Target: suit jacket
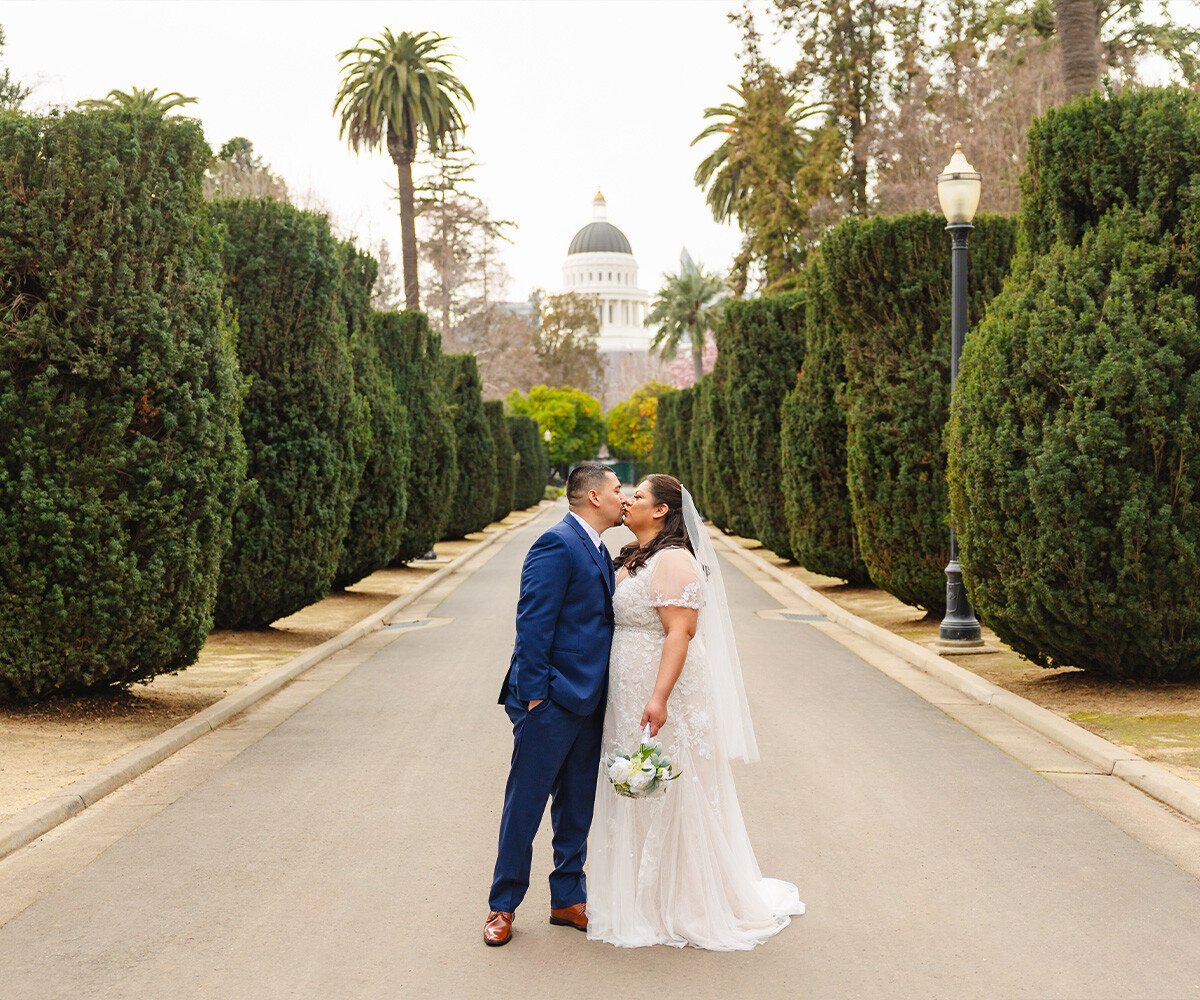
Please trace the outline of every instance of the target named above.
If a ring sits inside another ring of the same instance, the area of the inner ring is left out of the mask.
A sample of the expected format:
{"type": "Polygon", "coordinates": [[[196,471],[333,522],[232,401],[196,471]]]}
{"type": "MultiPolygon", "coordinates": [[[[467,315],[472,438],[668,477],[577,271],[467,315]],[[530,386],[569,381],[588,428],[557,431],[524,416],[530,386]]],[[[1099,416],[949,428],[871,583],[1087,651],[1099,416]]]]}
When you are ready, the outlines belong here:
{"type": "Polygon", "coordinates": [[[511,690],[522,703],[547,698],[576,714],[590,714],[606,694],[609,656],[614,628],[612,597],[615,581],[611,557],[594,546],[583,527],[570,515],[538,537],[524,560],[516,619],[516,642],[499,700],[503,705],[511,690]]]}

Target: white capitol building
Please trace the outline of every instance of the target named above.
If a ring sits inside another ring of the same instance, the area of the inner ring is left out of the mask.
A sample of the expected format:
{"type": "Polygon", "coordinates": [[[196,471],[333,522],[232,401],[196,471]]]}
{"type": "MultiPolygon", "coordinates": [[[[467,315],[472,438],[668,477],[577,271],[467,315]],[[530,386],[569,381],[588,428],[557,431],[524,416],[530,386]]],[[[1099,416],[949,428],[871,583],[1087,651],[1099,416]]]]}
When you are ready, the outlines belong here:
{"type": "Polygon", "coordinates": [[[654,331],[643,324],[650,304],[650,293],[638,286],[638,266],[629,241],[623,232],[607,220],[606,201],[598,191],[593,201],[593,221],[579,229],[570,242],[563,268],[563,291],[576,293],[595,300],[600,322],[598,344],[606,369],[606,384],[601,402],[607,408],[624,399],[645,382],[662,377],[662,363],[649,353],[654,331]]]}

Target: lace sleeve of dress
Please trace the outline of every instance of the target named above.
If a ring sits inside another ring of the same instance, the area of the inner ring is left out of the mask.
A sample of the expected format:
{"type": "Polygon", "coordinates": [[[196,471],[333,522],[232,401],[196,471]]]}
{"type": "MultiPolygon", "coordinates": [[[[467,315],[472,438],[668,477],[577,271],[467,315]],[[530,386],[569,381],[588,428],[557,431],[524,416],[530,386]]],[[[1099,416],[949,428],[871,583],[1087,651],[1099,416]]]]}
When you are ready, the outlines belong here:
{"type": "Polygon", "coordinates": [[[704,605],[703,586],[697,561],[685,548],[668,548],[655,555],[650,571],[650,604],[654,607],[683,607],[698,610],[704,605]]]}

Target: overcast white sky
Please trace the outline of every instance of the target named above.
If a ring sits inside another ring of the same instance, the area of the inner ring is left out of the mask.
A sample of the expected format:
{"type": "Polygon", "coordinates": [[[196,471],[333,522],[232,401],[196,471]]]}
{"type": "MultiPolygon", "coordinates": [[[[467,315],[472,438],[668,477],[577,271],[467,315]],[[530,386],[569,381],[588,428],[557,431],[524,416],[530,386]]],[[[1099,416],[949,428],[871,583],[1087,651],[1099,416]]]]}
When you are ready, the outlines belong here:
{"type": "MultiPolygon", "coordinates": [[[[691,176],[702,153],[688,144],[703,126],[702,108],[723,101],[738,75],[738,35],[725,16],[738,0],[403,0],[399,2],[257,2],[253,0],[78,2],[6,0],[0,14],[8,38],[4,59],[19,80],[35,87],[29,107],[64,104],[134,86],[176,90],[200,98],[188,111],[201,119],[214,149],[231,136],[245,135],[299,197],[311,190],[343,230],[365,244],[398,242],[398,217],[389,193],[396,174],[387,153],[355,155],[339,140],[331,109],[339,78],[336,52],[382,30],[434,30],[451,37],[459,55],[458,72],[477,100],[466,137],[482,162],[477,187],[496,215],[520,224],[506,259],[513,277],[509,298],[524,298],[534,286],[558,288],[565,249],[574,231],[591,219],[591,201],[598,185],[607,197],[609,218],[630,237],[644,287],[655,290],[662,272],[676,269],[681,245],[709,267],[726,269],[739,242],[735,228],[714,223],[691,176]]],[[[1175,14],[1194,21],[1200,8],[1193,0],[1171,0],[1175,14]]],[[[777,53],[780,65],[789,65],[786,47],[777,53]]]]}

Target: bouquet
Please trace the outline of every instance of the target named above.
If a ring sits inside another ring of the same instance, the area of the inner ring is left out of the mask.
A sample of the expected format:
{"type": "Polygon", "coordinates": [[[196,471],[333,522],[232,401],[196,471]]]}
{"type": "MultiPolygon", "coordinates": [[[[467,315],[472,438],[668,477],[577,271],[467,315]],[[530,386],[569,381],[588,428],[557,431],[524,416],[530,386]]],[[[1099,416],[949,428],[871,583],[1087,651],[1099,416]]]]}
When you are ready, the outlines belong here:
{"type": "Polygon", "coordinates": [[[669,759],[662,755],[660,741],[651,738],[649,724],[643,731],[639,749],[627,755],[605,755],[604,763],[608,776],[617,794],[631,798],[649,798],[665,792],[668,783],[680,776],[681,772],[674,769],[669,759]]]}

